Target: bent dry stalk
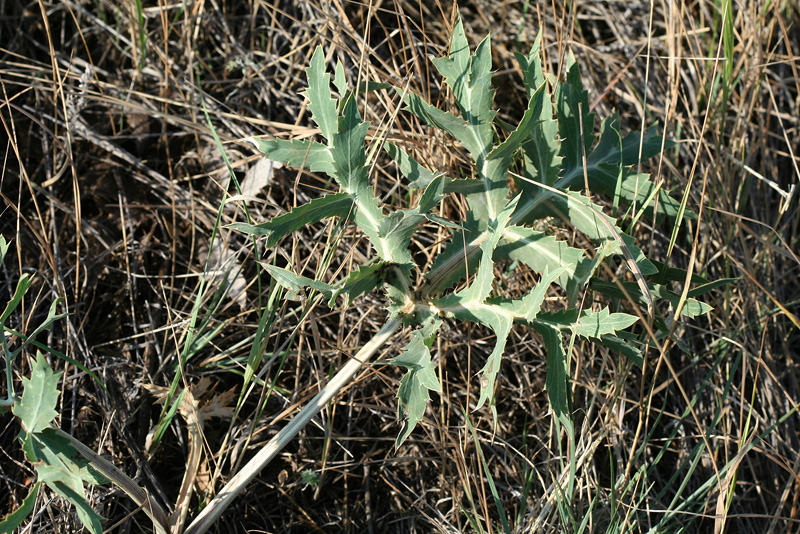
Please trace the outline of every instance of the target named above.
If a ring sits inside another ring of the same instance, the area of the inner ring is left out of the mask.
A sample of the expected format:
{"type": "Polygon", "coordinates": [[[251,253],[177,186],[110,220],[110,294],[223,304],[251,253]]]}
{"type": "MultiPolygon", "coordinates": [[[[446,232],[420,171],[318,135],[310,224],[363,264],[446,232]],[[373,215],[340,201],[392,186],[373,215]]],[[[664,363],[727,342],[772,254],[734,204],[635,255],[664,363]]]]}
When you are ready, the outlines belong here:
{"type": "Polygon", "coordinates": [[[185,534],[204,534],[236,498],[250,481],[279,453],[314,416],[318,414],[341,389],[349,384],[355,375],[372,357],[399,327],[401,323],[399,319],[393,319],[386,324],[331,380],[309,403],[302,411],[297,414],[287,426],[282,429],[230,480],[185,531],[185,534]]]}

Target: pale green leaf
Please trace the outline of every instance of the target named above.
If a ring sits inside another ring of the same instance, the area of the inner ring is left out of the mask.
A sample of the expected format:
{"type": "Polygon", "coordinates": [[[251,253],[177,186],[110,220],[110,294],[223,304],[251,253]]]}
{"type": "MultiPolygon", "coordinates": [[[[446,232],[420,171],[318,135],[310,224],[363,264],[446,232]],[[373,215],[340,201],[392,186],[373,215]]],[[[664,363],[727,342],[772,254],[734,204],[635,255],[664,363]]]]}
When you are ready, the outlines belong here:
{"type": "Polygon", "coordinates": [[[356,101],[351,95],[344,99],[342,113],[338,120],[338,132],[331,137],[330,152],[333,159],[334,177],[345,192],[354,193],[364,184],[368,185],[368,177],[366,163],[365,141],[369,124],[362,121],[361,116],[357,108],[356,101]]]}
{"type": "Polygon", "coordinates": [[[356,206],[353,218],[354,222],[367,236],[381,259],[395,263],[404,263],[407,252],[394,250],[380,235],[381,225],[385,217],[373,193],[373,188],[369,183],[368,170],[366,164],[365,140],[369,124],[362,121],[354,99],[351,94],[343,103],[338,132],[331,139],[331,153],[335,170],[333,175],[343,190],[353,196],[356,206]]]}
{"type": "Polygon", "coordinates": [[[389,249],[393,251],[393,260],[398,263],[411,263],[411,257],[408,247],[412,236],[421,223],[427,220],[426,213],[438,205],[442,198],[444,178],[440,176],[434,179],[428,186],[423,194],[417,207],[412,209],[398,210],[384,217],[380,224],[378,234],[380,238],[384,241],[389,249]]]}
{"type": "Polygon", "coordinates": [[[333,308],[336,298],[341,294],[347,294],[345,307],[349,307],[354,299],[363,294],[369,294],[383,282],[383,277],[382,270],[386,267],[386,262],[377,262],[367,265],[359,266],[349,274],[343,285],[333,293],[329,300],[329,307],[333,308]]]}
{"type": "Polygon", "coordinates": [[[534,325],[545,325],[549,327],[571,332],[581,337],[598,339],[607,334],[614,334],[631,326],[639,319],[635,316],[623,313],[610,313],[607,307],[598,312],[584,310],[578,315],[578,309],[572,308],[571,309],[550,313],[540,313],[535,320],[534,325]]]}
{"type": "Polygon", "coordinates": [[[507,338],[515,317],[500,306],[484,303],[491,292],[494,277],[492,255],[509,220],[516,207],[519,197],[515,197],[489,226],[486,238],[480,245],[481,251],[480,264],[475,278],[468,288],[437,300],[433,305],[448,315],[461,320],[468,320],[484,324],[493,330],[497,339],[496,344],[481,372],[481,393],[478,403],[478,408],[488,400],[496,419],[494,403],[494,394],[495,384],[507,338]]]}
{"type": "Polygon", "coordinates": [[[250,138],[260,152],[264,154],[271,160],[281,162],[296,168],[306,167],[313,172],[324,172],[331,175],[334,171],[333,160],[329,148],[320,143],[307,140],[294,140],[250,138]]]}
{"type": "Polygon", "coordinates": [[[467,220],[462,222],[462,230],[455,233],[442,252],[437,256],[432,265],[430,274],[427,278],[427,282],[430,287],[429,293],[433,294],[452,287],[461,279],[465,279],[473,274],[480,261],[480,248],[476,246],[465,250],[465,243],[470,243],[483,235],[476,221],[468,215],[467,220]]]}
{"type": "Polygon", "coordinates": [[[320,292],[328,301],[328,306],[333,309],[337,297],[342,294],[348,295],[345,306],[349,306],[352,301],[360,295],[369,293],[380,285],[383,281],[382,269],[386,266],[386,262],[378,262],[363,266],[360,266],[349,274],[345,281],[333,285],[298,275],[286,269],[264,263],[260,264],[273,278],[276,282],[287,290],[286,299],[295,300],[301,296],[303,289],[310,288],[320,292]]]}
{"type": "Polygon", "coordinates": [[[457,117],[449,112],[443,111],[434,106],[428,104],[420,97],[409,92],[405,97],[406,109],[429,125],[445,131],[455,138],[460,141],[470,154],[480,154],[488,147],[477,143],[470,130],[470,126],[464,119],[457,117]]]}
{"type": "Polygon", "coordinates": [[[10,245],[3,236],[0,235],[0,262],[1,264],[4,260],[10,245]]]}
{"type": "Polygon", "coordinates": [[[437,175],[423,166],[401,148],[391,143],[386,142],[383,147],[390,156],[398,165],[400,171],[406,179],[408,179],[412,188],[423,190],[430,184],[437,175]]]}
{"type": "Polygon", "coordinates": [[[474,318],[491,327],[496,337],[496,344],[480,372],[481,378],[480,396],[478,400],[476,408],[480,408],[487,400],[491,408],[496,423],[497,417],[494,394],[496,386],[496,379],[499,372],[508,337],[513,321],[512,316],[499,312],[497,308],[484,307],[473,312],[474,318]]]}
{"type": "Polygon", "coordinates": [[[12,532],[19,527],[26,518],[30,516],[34,509],[41,483],[37,482],[33,486],[18,508],[4,517],[0,522],[0,534],[4,534],[12,532]]]}
{"type": "Polygon", "coordinates": [[[344,66],[341,60],[337,60],[334,77],[333,83],[335,87],[338,92],[340,97],[344,97],[347,92],[347,83],[345,71],[344,66]]]}
{"type": "Polygon", "coordinates": [[[502,257],[506,257],[524,263],[536,272],[542,274],[547,268],[551,271],[563,269],[562,273],[558,279],[558,284],[566,290],[571,291],[573,286],[581,287],[587,276],[591,263],[582,250],[570,246],[566,243],[544,233],[523,226],[510,226],[504,230],[503,239],[497,250],[497,254],[502,257]]]}
{"type": "Polygon", "coordinates": [[[567,427],[571,426],[570,393],[568,382],[569,376],[569,364],[568,357],[564,350],[562,334],[558,328],[536,321],[533,326],[542,335],[547,352],[547,363],[546,386],[550,406],[558,422],[567,427]]]}
{"type": "Polygon", "coordinates": [[[557,85],[555,94],[560,136],[562,140],[561,147],[561,154],[564,158],[564,167],[567,173],[574,172],[573,169],[582,169],[582,165],[584,154],[588,155],[594,142],[594,114],[589,111],[588,93],[583,89],[579,68],[571,52],[568,54],[566,83],[557,85]]]}
{"type": "Polygon", "coordinates": [[[635,244],[635,240],[616,226],[616,220],[604,214],[601,207],[590,202],[588,198],[575,192],[568,192],[561,195],[556,195],[546,191],[542,191],[542,195],[549,197],[546,202],[540,203],[538,211],[540,215],[548,214],[562,219],[571,224],[589,238],[606,249],[602,254],[624,254],[623,246],[627,248],[642,274],[646,276],[658,272],[656,268],[635,244]]]}
{"type": "Polygon", "coordinates": [[[58,435],[54,429],[46,429],[41,432],[29,433],[24,437],[23,448],[29,461],[36,467],[38,479],[74,505],[81,521],[90,532],[98,534],[102,533],[101,518],[86,501],[84,495],[84,481],[94,484],[109,482],[88,466],[88,462],[82,459],[75,461],[77,452],[67,438],[58,435]]]}
{"type": "Polygon", "coordinates": [[[536,285],[533,290],[520,299],[515,299],[510,301],[498,303],[498,305],[512,314],[517,321],[531,322],[537,317],[546,296],[549,286],[565,271],[572,266],[567,265],[551,270],[545,265],[541,279],[536,285]]]}
{"type": "Polygon", "coordinates": [[[503,161],[507,170],[515,153],[534,133],[542,120],[541,116],[542,112],[543,100],[550,100],[543,84],[531,97],[529,101],[528,106],[517,128],[501,143],[493,148],[486,158],[490,160],[498,159],[503,161]]]}
{"type": "Polygon", "coordinates": [[[600,339],[600,343],[613,351],[623,355],[632,361],[638,368],[643,369],[643,356],[641,351],[633,344],[639,341],[623,339],[619,337],[611,335],[605,335],[600,339]]]}
{"type": "MultiPolygon", "coordinates": [[[[488,35],[477,47],[474,55],[470,53],[469,45],[464,30],[462,21],[459,17],[454,28],[451,43],[449,57],[432,59],[434,64],[452,90],[457,104],[461,110],[464,118],[470,125],[471,134],[474,138],[477,146],[481,146],[485,149],[491,145],[492,139],[491,123],[496,113],[491,109],[494,93],[491,84],[491,45],[488,35]]],[[[479,153],[473,153],[474,158],[479,153]]]]}
{"type": "Polygon", "coordinates": [[[403,418],[403,427],[396,441],[396,447],[400,447],[423,417],[430,397],[429,391],[441,392],[440,384],[435,372],[435,367],[431,359],[430,348],[442,321],[435,316],[431,316],[423,326],[412,334],[412,338],[401,354],[390,361],[391,364],[405,367],[409,370],[402,379],[397,395],[399,406],[398,417],[403,418]]]}
{"type": "Polygon", "coordinates": [[[254,225],[243,223],[235,223],[228,227],[238,230],[250,235],[268,235],[266,246],[271,247],[284,237],[308,225],[330,217],[346,217],[352,213],[354,201],[352,195],[344,193],[330,194],[320,198],[314,199],[293,209],[288,213],[274,218],[267,222],[254,225]]]}
{"type": "Polygon", "coordinates": [[[323,136],[330,141],[337,132],[337,124],[336,101],[331,97],[330,76],[326,69],[324,55],[322,48],[318,46],[315,50],[309,66],[306,70],[308,81],[308,88],[306,93],[309,100],[309,107],[312,113],[312,118],[319,127],[323,136]]]}
{"type": "Polygon", "coordinates": [[[540,51],[541,47],[541,32],[539,32],[527,56],[517,52],[514,53],[522,71],[526,90],[529,98],[533,95],[535,91],[545,83],[545,79],[541,63],[540,51]]]}
{"type": "Polygon", "coordinates": [[[586,310],[582,312],[578,323],[574,333],[585,338],[600,338],[605,335],[610,334],[614,334],[629,327],[638,321],[638,317],[629,314],[621,313],[610,313],[607,307],[598,312],[594,312],[586,310]]]}
{"type": "Polygon", "coordinates": [[[31,378],[23,378],[23,392],[21,400],[13,405],[12,411],[19,419],[26,432],[31,433],[38,432],[48,427],[53,420],[58,414],[55,409],[58,397],[58,383],[62,374],[61,372],[53,372],[42,353],[37,353],[36,357],[31,360],[31,378]]]}
{"type": "Polygon", "coordinates": [[[13,296],[6,306],[0,318],[0,324],[3,324],[19,305],[32,282],[32,278],[28,273],[23,273],[17,283],[13,296]]]}
{"type": "Polygon", "coordinates": [[[302,294],[302,290],[308,287],[320,292],[328,299],[333,298],[336,288],[323,282],[310,279],[296,274],[287,269],[264,263],[260,265],[264,268],[276,282],[287,290],[286,299],[291,300],[298,300],[302,294]]]}
{"type": "Polygon", "coordinates": [[[68,500],[74,507],[79,519],[85,528],[92,534],[103,534],[102,521],[102,517],[94,511],[94,510],[85,499],[83,485],[79,479],[75,477],[66,477],[48,481],[44,481],[50,488],[62,497],[68,500]]]}

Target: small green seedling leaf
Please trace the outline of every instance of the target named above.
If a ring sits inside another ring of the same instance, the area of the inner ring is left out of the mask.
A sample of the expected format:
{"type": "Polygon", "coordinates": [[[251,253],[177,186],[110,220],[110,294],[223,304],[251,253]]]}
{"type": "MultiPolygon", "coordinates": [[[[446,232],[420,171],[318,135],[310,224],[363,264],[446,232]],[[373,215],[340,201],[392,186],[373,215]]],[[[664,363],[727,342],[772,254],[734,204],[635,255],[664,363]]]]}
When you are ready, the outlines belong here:
{"type": "Polygon", "coordinates": [[[24,391],[21,400],[12,407],[12,411],[19,419],[25,431],[29,433],[39,432],[48,427],[58,414],[55,409],[58,397],[58,383],[62,373],[52,371],[43,355],[38,352],[36,356],[31,362],[31,378],[23,378],[24,391]]]}
{"type": "Polygon", "coordinates": [[[3,236],[0,235],[0,265],[4,260],[10,245],[3,236]]]}

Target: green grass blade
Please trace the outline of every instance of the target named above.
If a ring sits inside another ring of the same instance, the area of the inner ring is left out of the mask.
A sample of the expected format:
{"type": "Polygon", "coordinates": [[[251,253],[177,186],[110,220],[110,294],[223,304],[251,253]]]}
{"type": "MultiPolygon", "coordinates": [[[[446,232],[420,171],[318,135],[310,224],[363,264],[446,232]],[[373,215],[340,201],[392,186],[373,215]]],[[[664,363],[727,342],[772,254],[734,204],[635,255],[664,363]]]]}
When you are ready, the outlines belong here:
{"type": "Polygon", "coordinates": [[[491,472],[486,461],[481,445],[474,427],[464,411],[464,417],[467,422],[477,450],[486,479],[496,507],[498,511],[505,534],[510,534],[511,532],[505,511],[491,472]]]}

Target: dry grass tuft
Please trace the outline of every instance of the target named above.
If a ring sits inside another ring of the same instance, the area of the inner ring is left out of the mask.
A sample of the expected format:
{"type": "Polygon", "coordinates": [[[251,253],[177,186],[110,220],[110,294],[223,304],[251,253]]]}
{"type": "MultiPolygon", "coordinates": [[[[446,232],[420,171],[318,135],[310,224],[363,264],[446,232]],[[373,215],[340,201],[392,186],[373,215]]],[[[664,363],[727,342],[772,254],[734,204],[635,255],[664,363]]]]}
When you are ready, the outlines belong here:
{"type": "MultiPolygon", "coordinates": [[[[489,409],[471,411],[480,390],[475,375],[491,349],[490,331],[452,328],[436,348],[445,393],[432,401],[426,421],[398,451],[393,450],[399,370],[378,364],[365,371],[250,487],[215,529],[219,532],[502,532],[501,519],[487,483],[491,474],[512,532],[578,531],[583,520],[591,531],[796,532],[800,478],[798,322],[800,297],[798,213],[800,85],[800,8],[792,1],[597,2],[473,1],[458,5],[473,44],[491,31],[500,119],[520,117],[525,104],[513,51],[528,50],[539,31],[551,73],[561,74],[570,50],[577,57],[594,109],[603,117],[617,109],[624,132],[657,125],[676,142],[648,172],[702,217],[676,228],[639,223],[634,231],[649,247],[648,255],[712,279],[738,279],[705,296],[714,309],[704,317],[676,324],[671,349],[650,351],[644,372],[632,367],[623,357],[576,342],[571,362],[579,457],[572,517],[560,515],[557,483],[564,484],[559,448],[544,390],[545,358],[540,340],[525,328],[512,333],[498,383],[499,426],[493,430],[489,409]],[[730,40],[724,40],[725,5],[733,10],[730,40]]],[[[170,385],[183,361],[180,388],[211,382],[212,397],[236,387],[236,400],[262,309],[269,303],[269,282],[255,260],[276,260],[298,272],[328,280],[369,259],[368,243],[351,229],[321,224],[254,256],[252,242],[219,226],[246,219],[239,202],[220,203],[235,191],[228,165],[254,198],[246,203],[251,220],[264,221],[333,187],[320,176],[291,169],[261,169],[245,138],[259,134],[302,138],[314,134],[303,95],[306,67],[316,44],[344,62],[349,78],[388,82],[443,103],[451,99],[427,58],[445,53],[456,7],[450,2],[309,0],[258,2],[129,3],[42,0],[37,4],[6,0],[0,4],[0,117],[4,133],[0,232],[13,243],[0,288],[0,302],[6,302],[21,271],[35,273],[33,291],[9,326],[22,331],[42,318],[58,296],[69,315],[40,340],[98,374],[108,393],[80,369],[60,359],[50,362],[64,372],[59,424],[133,477],[168,507],[175,504],[193,444],[184,420],[177,416],[153,451],[145,444],[163,412],[147,388],[170,385]],[[187,348],[187,328],[199,298],[200,321],[195,343],[187,348]]],[[[206,421],[190,517],[264,443],[382,326],[384,303],[367,296],[348,309],[278,302],[254,385],[243,393],[235,417],[206,421]]],[[[412,145],[416,158],[457,175],[464,162],[461,152],[405,114],[394,119],[400,98],[388,90],[365,97],[361,106],[374,128],[412,145]]],[[[36,477],[14,439],[19,430],[11,415],[0,413],[0,514],[16,509],[36,477]]],[[[147,533],[152,527],[123,493],[104,485],[86,495],[111,530],[147,533]]],[[[41,492],[30,532],[72,532],[82,528],[65,501],[41,492]]],[[[406,193],[396,169],[381,160],[373,174],[380,199],[402,198],[406,193]]],[[[445,237],[432,225],[417,254],[430,254],[445,237]]],[[[457,217],[466,207],[453,200],[442,215],[457,217]]],[[[18,379],[29,372],[21,360],[18,379]]]]}

